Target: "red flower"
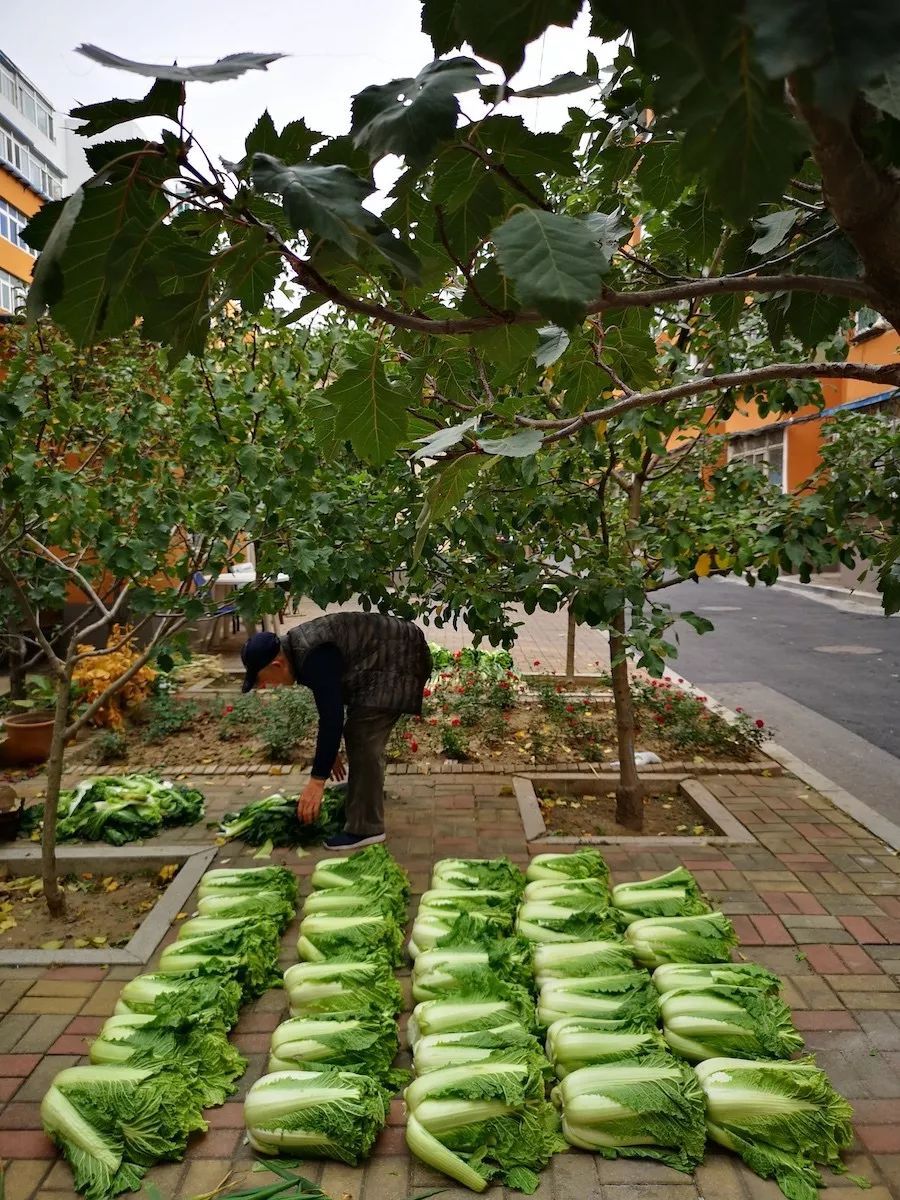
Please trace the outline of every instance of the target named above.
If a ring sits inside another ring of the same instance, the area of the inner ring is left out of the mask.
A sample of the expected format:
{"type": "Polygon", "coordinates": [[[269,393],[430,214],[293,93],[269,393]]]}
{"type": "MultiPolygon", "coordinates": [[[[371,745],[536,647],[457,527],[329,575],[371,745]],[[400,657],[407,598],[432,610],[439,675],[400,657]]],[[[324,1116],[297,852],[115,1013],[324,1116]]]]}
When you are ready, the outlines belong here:
{"type": "Polygon", "coordinates": [[[498,682],[498,687],[504,689],[510,688],[508,682],[502,680],[498,682]]]}
{"type": "Polygon", "coordinates": [[[456,692],[459,694],[464,694],[466,689],[465,688],[460,686],[456,688],[456,692]]]}
{"type": "Polygon", "coordinates": [[[418,750],[418,743],[414,740],[410,740],[409,745],[409,749],[415,754],[418,750]]]}
{"type": "Polygon", "coordinates": [[[683,678],[679,677],[678,677],[677,681],[679,684],[683,684],[685,682],[683,678]]]}
{"type": "Polygon", "coordinates": [[[457,717],[453,717],[450,722],[451,726],[456,727],[460,726],[460,719],[457,717]]]}
{"type": "Polygon", "coordinates": [[[700,703],[706,703],[707,701],[707,697],[705,696],[699,696],[697,698],[700,703]]]}
{"type": "Polygon", "coordinates": [[[755,723],[756,727],[760,729],[764,728],[765,724],[764,720],[760,719],[756,719],[755,723]]]}
{"type": "Polygon", "coordinates": [[[665,719],[661,714],[657,714],[654,719],[657,724],[660,725],[664,724],[665,719]]]}
{"type": "Polygon", "coordinates": [[[541,665],[539,660],[534,660],[532,665],[536,667],[541,665]]]}
{"type": "Polygon", "coordinates": [[[427,698],[432,695],[431,689],[426,686],[423,690],[423,697],[427,698]]]}
{"type": "Polygon", "coordinates": [[[734,710],[738,713],[743,713],[744,711],[742,707],[738,707],[734,710]]]}
{"type": "Polygon", "coordinates": [[[459,660],[461,658],[462,652],[461,650],[457,650],[454,654],[453,656],[455,660],[459,660]]]}
{"type": "Polygon", "coordinates": [[[433,717],[429,719],[429,724],[433,726],[438,724],[437,718],[433,717]]]}
{"type": "Polygon", "coordinates": [[[233,705],[229,705],[224,708],[224,711],[226,714],[234,711],[234,707],[233,705]]]}

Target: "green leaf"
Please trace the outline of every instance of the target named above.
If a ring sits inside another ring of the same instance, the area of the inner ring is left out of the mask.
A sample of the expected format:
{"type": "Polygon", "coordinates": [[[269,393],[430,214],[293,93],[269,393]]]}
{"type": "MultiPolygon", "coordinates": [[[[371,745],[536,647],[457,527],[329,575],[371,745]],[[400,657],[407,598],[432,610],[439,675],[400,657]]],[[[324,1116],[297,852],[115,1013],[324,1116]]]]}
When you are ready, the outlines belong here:
{"type": "Polygon", "coordinates": [[[476,428],[478,423],[478,417],[471,418],[460,424],[444,428],[416,440],[424,444],[412,455],[413,459],[435,457],[459,442],[467,432],[476,428]]]}
{"type": "Polygon", "coordinates": [[[821,342],[832,337],[839,329],[841,321],[849,315],[852,305],[848,299],[815,292],[796,292],[791,293],[785,316],[787,327],[793,332],[806,348],[813,349],[821,342]]]}
{"type": "Polygon", "coordinates": [[[537,334],[535,329],[530,326],[504,323],[493,328],[470,335],[470,342],[481,352],[485,359],[501,370],[511,370],[518,367],[533,353],[537,334]]]}
{"type": "Polygon", "coordinates": [[[372,245],[410,277],[415,277],[419,262],[408,247],[396,240],[384,222],[363,207],[362,203],[374,190],[373,185],[342,165],[320,166],[311,163],[288,165],[267,154],[255,154],[251,171],[253,184],[261,192],[278,193],[282,195],[285,214],[295,229],[333,243],[353,258],[358,257],[360,239],[372,245]]]}
{"type": "Polygon", "coordinates": [[[511,92],[518,99],[537,98],[559,96],[578,92],[588,88],[598,86],[598,80],[596,76],[579,74],[569,71],[555,77],[547,83],[511,92]]]}
{"type": "Polygon", "coordinates": [[[76,47],[76,51],[100,65],[162,80],[185,82],[195,81],[212,82],[235,79],[251,70],[266,70],[268,65],[284,57],[281,53],[264,54],[245,52],[225,56],[213,63],[189,67],[180,67],[171,65],[143,63],[125,58],[91,44],[83,44],[76,47]]]}
{"type": "MultiPolygon", "coordinates": [[[[582,6],[581,0],[516,0],[512,2],[486,4],[481,0],[456,0],[452,17],[457,45],[467,42],[476,54],[483,55],[502,66],[507,76],[511,76],[523,65],[526,45],[542,35],[549,25],[572,26],[582,6]]],[[[439,10],[443,15],[443,22],[429,14],[428,22],[445,29],[447,22],[446,5],[442,2],[439,10]]],[[[424,9],[428,15],[434,7],[434,0],[425,0],[424,9]]]]}
{"type": "Polygon", "coordinates": [[[396,79],[385,85],[372,85],[356,95],[353,100],[351,132],[357,145],[365,148],[373,162],[391,153],[404,157],[412,166],[428,163],[439,142],[454,135],[460,109],[455,94],[477,89],[482,68],[475,60],[464,56],[431,62],[415,77],[396,79]]]}
{"type": "Polygon", "coordinates": [[[282,270],[282,258],[276,247],[269,242],[264,232],[257,228],[251,228],[242,239],[232,242],[231,248],[221,256],[225,266],[225,280],[229,296],[240,301],[244,312],[255,313],[262,309],[282,270]]]}
{"type": "Polygon", "coordinates": [[[773,250],[784,242],[795,225],[799,212],[795,209],[788,209],[775,212],[767,215],[754,222],[756,228],[760,230],[760,236],[749,246],[749,252],[761,256],[767,255],[773,250]]]}
{"type": "Polygon", "coordinates": [[[810,69],[816,102],[838,116],[848,113],[858,92],[896,64],[900,31],[900,10],[893,0],[869,0],[863,5],[844,5],[835,0],[785,0],[775,5],[766,0],[747,0],[746,19],[755,34],[755,50],[763,69],[770,78],[781,79],[803,68],[810,69]]]}
{"type": "Polygon", "coordinates": [[[182,83],[171,80],[157,79],[145,97],[137,100],[114,99],[72,109],[69,116],[87,122],[75,131],[84,138],[94,137],[120,124],[145,117],[161,117],[177,122],[179,108],[183,102],[184,92],[182,83]]]}
{"type": "Polygon", "coordinates": [[[607,261],[611,260],[621,244],[626,241],[634,234],[635,226],[619,209],[609,214],[601,212],[587,214],[583,219],[600,247],[607,261]]]}
{"type": "Polygon", "coordinates": [[[26,298],[26,312],[28,321],[32,324],[42,316],[46,307],[57,299],[62,291],[63,281],[60,262],[84,202],[85,192],[83,187],[79,187],[66,200],[58,213],[32,273],[32,282],[26,298]]]}
{"type": "Polygon", "coordinates": [[[145,299],[142,308],[144,336],[151,340],[157,340],[170,347],[170,361],[174,362],[188,353],[202,354],[209,328],[212,282],[221,257],[210,253],[202,247],[184,241],[179,244],[171,244],[149,265],[156,268],[159,285],[157,292],[145,299]]]}
{"type": "Polygon", "coordinates": [[[384,463],[401,443],[406,435],[406,407],[412,399],[388,383],[379,360],[373,355],[368,368],[353,368],[344,372],[341,377],[324,391],[323,397],[338,406],[338,433],[343,438],[349,439],[357,456],[375,466],[384,463]]]}
{"type": "Polygon", "coordinates": [[[574,175],[578,172],[573,159],[570,139],[560,133],[535,133],[527,128],[521,118],[497,115],[486,119],[473,130],[471,136],[474,143],[498,156],[507,170],[517,177],[555,173],[563,175],[574,175]]]}
{"type": "Polygon", "coordinates": [[[506,438],[497,440],[489,439],[479,439],[478,443],[482,451],[492,455],[498,455],[510,457],[527,457],[533,455],[540,447],[542,443],[542,435],[540,430],[526,428],[506,438]]]}
{"type": "Polygon", "coordinates": [[[50,305],[52,317],[81,345],[92,343],[99,334],[119,333],[134,322],[139,297],[135,290],[135,273],[139,263],[145,262],[152,250],[173,235],[162,224],[167,205],[161,195],[149,191],[134,176],[112,185],[85,188],[83,201],[59,262],[62,278],[62,296],[50,305]]]}
{"type": "Polygon", "coordinates": [[[302,119],[288,123],[279,135],[269,112],[265,110],[254,127],[245,139],[245,164],[252,163],[253,156],[258,153],[267,154],[287,162],[305,161],[309,156],[314,146],[323,140],[323,135],[308,128],[302,119]]]}
{"type": "Polygon", "coordinates": [[[579,322],[598,295],[607,264],[588,226],[575,218],[533,209],[524,209],[515,214],[494,231],[493,238],[501,271],[512,281],[522,305],[535,307],[556,324],[568,328],[579,322]]]}
{"type": "Polygon", "coordinates": [[[551,365],[561,357],[569,345],[570,339],[568,333],[560,327],[551,325],[538,329],[539,343],[534,355],[536,364],[540,369],[551,365]]]}
{"type": "Polygon", "coordinates": [[[643,198],[656,209],[665,209],[678,200],[687,185],[680,169],[681,160],[680,147],[676,144],[660,141],[652,140],[641,147],[641,159],[635,175],[643,198]]]}
{"type": "Polygon", "coordinates": [[[451,511],[464,497],[471,483],[483,468],[497,461],[482,453],[471,452],[460,456],[441,466],[432,479],[416,524],[417,535],[413,551],[413,561],[418,560],[431,523],[441,519],[451,511]]]}

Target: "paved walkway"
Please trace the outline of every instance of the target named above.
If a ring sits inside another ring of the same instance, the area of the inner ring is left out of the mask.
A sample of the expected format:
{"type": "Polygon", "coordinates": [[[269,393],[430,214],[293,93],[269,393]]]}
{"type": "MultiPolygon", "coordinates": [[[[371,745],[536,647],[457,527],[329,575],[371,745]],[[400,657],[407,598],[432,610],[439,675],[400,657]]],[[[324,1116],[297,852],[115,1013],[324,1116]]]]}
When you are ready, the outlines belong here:
{"type": "MultiPolygon", "coordinates": [[[[757,837],[759,844],[732,848],[607,848],[615,881],[662,872],[682,861],[734,921],[742,940],[741,954],[777,971],[809,1048],[855,1107],[857,1143],[848,1159],[849,1170],[871,1179],[870,1200],[900,1199],[900,858],[795,779],[722,775],[705,782],[757,837]]],[[[40,1129],[39,1102],[56,1070],[83,1060],[85,1044],[112,1011],[123,981],[137,969],[70,968],[1,970],[0,983],[0,1155],[9,1161],[5,1200],[72,1200],[71,1176],[40,1129]]],[[[446,855],[507,855],[524,867],[529,855],[511,788],[501,777],[442,776],[393,778],[397,798],[389,807],[389,846],[411,875],[416,895],[427,887],[433,860],[446,855]]],[[[641,1161],[610,1162],[576,1151],[557,1157],[544,1175],[539,1196],[547,1200],[777,1200],[780,1194],[772,1182],[760,1181],[731,1156],[712,1148],[694,1178],[641,1161]]],[[[248,1175],[252,1157],[243,1143],[240,1097],[209,1113],[210,1132],[193,1140],[186,1162],[154,1168],[149,1177],[165,1200],[180,1200],[213,1191],[233,1169],[232,1183],[266,1181],[266,1175],[248,1175]]],[[[398,1200],[446,1180],[407,1157],[399,1102],[395,1103],[391,1120],[366,1168],[311,1164],[305,1172],[336,1200],[398,1200]]],[[[284,993],[272,990],[244,1010],[234,1040],[250,1060],[241,1092],[263,1072],[270,1032],[285,1015],[284,993]]],[[[208,820],[272,789],[275,779],[204,775],[193,780],[208,793],[208,820]]],[[[305,882],[320,855],[277,851],[273,860],[290,865],[305,882]]],[[[829,1177],[821,1200],[850,1200],[858,1194],[845,1177],[829,1177]]],[[[170,831],[165,840],[211,841],[203,822],[189,830],[170,831]]],[[[234,846],[221,847],[217,861],[257,866],[234,846]]],[[[284,936],[284,965],[295,961],[296,925],[284,936]]],[[[449,1200],[471,1195],[452,1186],[443,1194],[449,1200]]],[[[486,1194],[493,1200],[503,1197],[499,1187],[486,1194]]]]}

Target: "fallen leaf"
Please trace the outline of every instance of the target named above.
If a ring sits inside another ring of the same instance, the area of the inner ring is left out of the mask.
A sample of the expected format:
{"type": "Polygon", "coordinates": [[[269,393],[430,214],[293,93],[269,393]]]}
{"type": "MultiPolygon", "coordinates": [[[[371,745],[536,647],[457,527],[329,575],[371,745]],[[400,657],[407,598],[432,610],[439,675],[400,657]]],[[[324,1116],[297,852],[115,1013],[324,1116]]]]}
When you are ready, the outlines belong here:
{"type": "Polygon", "coordinates": [[[184,920],[189,914],[185,911],[181,911],[175,914],[175,920],[184,920]]]}
{"type": "Polygon", "coordinates": [[[298,846],[295,851],[298,858],[301,859],[307,856],[309,852],[302,847],[298,846]]]}
{"type": "Polygon", "coordinates": [[[272,839],[269,839],[263,843],[252,857],[257,860],[270,858],[274,845],[272,839]]]}
{"type": "Polygon", "coordinates": [[[64,945],[64,939],[53,939],[41,943],[39,948],[47,950],[56,950],[61,949],[64,945]]]}
{"type": "Polygon", "coordinates": [[[700,836],[705,834],[706,830],[705,825],[699,824],[692,827],[692,834],[696,836],[700,836]]]}
{"type": "Polygon", "coordinates": [[[680,833],[686,831],[688,827],[684,824],[680,824],[675,827],[675,831],[680,833]]]}

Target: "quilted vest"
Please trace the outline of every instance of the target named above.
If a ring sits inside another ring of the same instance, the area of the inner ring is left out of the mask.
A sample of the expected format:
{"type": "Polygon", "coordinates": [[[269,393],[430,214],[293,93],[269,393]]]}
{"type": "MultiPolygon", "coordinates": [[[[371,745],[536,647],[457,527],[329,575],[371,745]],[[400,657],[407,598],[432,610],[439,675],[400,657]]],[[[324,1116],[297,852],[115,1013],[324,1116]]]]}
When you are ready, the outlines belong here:
{"type": "Polygon", "coordinates": [[[418,627],[409,621],[375,613],[341,612],[322,616],[301,624],[289,630],[282,640],[295,673],[299,675],[306,657],[315,647],[330,643],[337,647],[344,660],[343,686],[347,705],[369,707],[397,713],[421,714],[422,693],[432,668],[430,652],[424,635],[418,627]]]}

